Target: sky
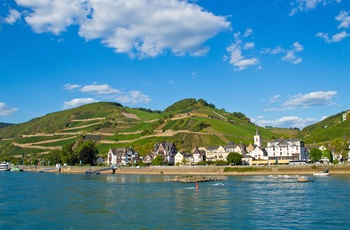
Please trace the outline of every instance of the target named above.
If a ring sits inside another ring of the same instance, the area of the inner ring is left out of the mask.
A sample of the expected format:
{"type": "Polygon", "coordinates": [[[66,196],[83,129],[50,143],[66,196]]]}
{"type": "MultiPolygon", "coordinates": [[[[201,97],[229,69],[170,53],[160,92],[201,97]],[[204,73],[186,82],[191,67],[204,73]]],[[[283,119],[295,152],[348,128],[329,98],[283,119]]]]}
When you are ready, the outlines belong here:
{"type": "Polygon", "coordinates": [[[146,0],[1,0],[0,10],[0,122],[20,123],[55,112],[73,108],[90,103],[102,101],[117,102],[131,108],[141,107],[156,110],[163,110],[177,101],[187,98],[203,99],[228,112],[243,112],[255,125],[302,129],[325,118],[350,109],[350,0],[342,0],[146,0]]]}

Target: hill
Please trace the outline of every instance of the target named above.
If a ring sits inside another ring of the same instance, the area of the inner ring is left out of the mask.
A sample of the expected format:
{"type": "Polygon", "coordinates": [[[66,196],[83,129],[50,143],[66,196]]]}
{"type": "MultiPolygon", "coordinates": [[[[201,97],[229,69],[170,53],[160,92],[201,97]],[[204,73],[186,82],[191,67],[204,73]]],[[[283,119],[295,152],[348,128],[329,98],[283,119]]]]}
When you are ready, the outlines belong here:
{"type": "Polygon", "coordinates": [[[0,122],[0,129],[3,128],[13,125],[14,124],[0,122]]]}
{"type": "MultiPolygon", "coordinates": [[[[241,112],[227,112],[223,109],[216,109],[214,105],[208,103],[202,99],[197,100],[192,98],[179,101],[170,106],[163,111],[154,111],[143,108],[129,108],[117,103],[107,102],[100,102],[86,105],[76,108],[49,114],[24,123],[6,127],[0,130],[0,156],[22,156],[41,157],[52,150],[59,149],[66,144],[74,143],[78,138],[82,137],[86,140],[94,140],[102,156],[106,155],[109,148],[132,146],[142,155],[150,152],[155,144],[161,142],[174,142],[179,150],[188,151],[197,146],[225,145],[230,141],[247,144],[252,143],[257,127],[241,112]]],[[[269,140],[282,136],[264,128],[258,128],[264,140],[269,140]]]]}
{"type": "Polygon", "coordinates": [[[304,128],[299,134],[298,137],[303,139],[305,143],[311,145],[315,144],[318,145],[327,145],[336,138],[343,138],[346,140],[350,140],[350,119],[343,121],[342,115],[347,111],[342,112],[334,115],[314,124],[304,128]]]}
{"type": "MultiPolygon", "coordinates": [[[[225,145],[229,142],[248,144],[253,142],[253,137],[256,131],[256,125],[250,122],[250,119],[240,112],[228,112],[223,109],[219,109],[202,99],[189,98],[179,101],[168,107],[163,111],[155,111],[143,108],[128,108],[118,103],[108,102],[101,102],[90,104],[67,110],[48,114],[24,123],[13,125],[0,129],[0,159],[6,157],[20,157],[29,159],[42,158],[51,151],[62,148],[65,144],[72,144],[81,139],[94,140],[101,156],[105,157],[109,148],[126,147],[131,146],[143,156],[153,150],[154,144],[162,142],[174,142],[179,151],[190,151],[195,147],[225,145]]],[[[350,121],[342,122],[342,112],[308,127],[301,130],[266,127],[259,127],[259,131],[264,141],[268,141],[279,138],[293,138],[297,137],[303,140],[307,145],[328,143],[336,137],[350,137],[350,121]]]]}

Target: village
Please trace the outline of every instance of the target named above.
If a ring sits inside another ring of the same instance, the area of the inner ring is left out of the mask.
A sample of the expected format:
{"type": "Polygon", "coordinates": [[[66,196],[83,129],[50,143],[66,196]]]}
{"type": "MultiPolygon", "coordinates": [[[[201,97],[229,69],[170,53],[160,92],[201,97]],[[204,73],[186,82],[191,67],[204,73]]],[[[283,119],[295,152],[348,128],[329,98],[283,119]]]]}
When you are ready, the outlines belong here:
{"type": "Polygon", "coordinates": [[[225,146],[196,147],[189,153],[178,152],[174,143],[165,142],[156,144],[150,154],[142,157],[131,147],[121,148],[110,148],[107,154],[107,158],[104,163],[109,165],[124,166],[129,164],[133,164],[141,160],[144,163],[150,165],[157,156],[161,156],[163,160],[164,165],[195,165],[201,162],[208,162],[227,161],[227,156],[231,153],[237,153],[242,155],[242,165],[268,165],[277,164],[281,165],[294,164],[306,164],[308,161],[308,152],[303,142],[298,139],[279,139],[267,142],[267,146],[263,147],[263,141],[258,128],[256,128],[256,133],[254,136],[254,143],[247,146],[241,143],[237,144],[231,141],[225,146]]]}

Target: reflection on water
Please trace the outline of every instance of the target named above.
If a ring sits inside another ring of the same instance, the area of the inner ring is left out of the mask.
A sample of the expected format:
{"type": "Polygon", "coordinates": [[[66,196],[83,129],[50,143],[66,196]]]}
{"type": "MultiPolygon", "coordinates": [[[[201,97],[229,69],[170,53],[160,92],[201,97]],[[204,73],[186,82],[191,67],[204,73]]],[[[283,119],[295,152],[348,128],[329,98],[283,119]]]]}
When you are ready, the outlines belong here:
{"type": "Polygon", "coordinates": [[[211,229],[215,228],[236,229],[315,229],[346,228],[350,223],[349,219],[340,214],[348,213],[350,209],[348,203],[350,196],[350,176],[332,176],[324,178],[313,177],[314,183],[296,183],[297,176],[249,176],[227,177],[222,181],[199,183],[199,189],[195,188],[195,183],[180,183],[168,182],[173,176],[159,175],[74,175],[47,173],[42,174],[30,173],[20,173],[2,172],[0,176],[0,216],[0,223],[1,229],[39,229],[43,228],[64,229],[99,229],[103,228],[122,229],[180,229],[211,229]]]}

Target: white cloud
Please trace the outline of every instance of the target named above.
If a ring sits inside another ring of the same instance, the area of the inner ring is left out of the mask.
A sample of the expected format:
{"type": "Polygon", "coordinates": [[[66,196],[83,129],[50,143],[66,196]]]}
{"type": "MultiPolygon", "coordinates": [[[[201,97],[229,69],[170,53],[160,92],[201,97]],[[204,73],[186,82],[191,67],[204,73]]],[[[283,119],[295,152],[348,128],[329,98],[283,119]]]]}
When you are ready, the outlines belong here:
{"type": "MultiPolygon", "coordinates": [[[[82,86],[77,84],[66,84],[62,87],[67,90],[75,90],[79,92],[84,93],[92,94],[101,99],[112,99],[123,104],[135,104],[148,103],[153,100],[148,96],[136,90],[132,90],[128,92],[124,92],[124,91],[112,88],[109,84],[100,84],[94,83],[94,84],[82,86]]],[[[65,102],[63,107],[65,108],[72,107],[76,107],[75,104],[81,105],[80,102],[83,104],[92,103],[90,101],[95,99],[89,98],[79,98],[73,100],[69,102],[65,102]],[[84,102],[87,101],[87,103],[84,102]]],[[[170,80],[168,84],[174,84],[174,81],[170,80]]],[[[96,101],[91,101],[94,102],[96,101]]]]}
{"type": "Polygon", "coordinates": [[[255,43],[251,42],[248,42],[244,44],[244,49],[246,50],[251,49],[255,47],[255,43]]]}
{"type": "Polygon", "coordinates": [[[350,36],[346,31],[343,31],[334,35],[330,38],[328,34],[326,33],[321,33],[321,32],[316,34],[316,37],[319,37],[324,39],[326,43],[330,43],[339,42],[346,38],[350,36]]]}
{"type": "Polygon", "coordinates": [[[275,103],[279,101],[280,95],[278,94],[276,95],[275,95],[269,98],[269,103],[271,104],[275,103]]]}
{"type": "Polygon", "coordinates": [[[14,9],[10,9],[9,14],[5,19],[4,17],[4,22],[8,24],[14,24],[19,18],[20,20],[21,15],[19,11],[18,13],[18,11],[14,9]]]}
{"type": "Polygon", "coordinates": [[[136,91],[130,91],[124,95],[117,97],[116,100],[117,101],[123,104],[135,104],[148,103],[152,100],[147,95],[140,93],[142,92],[136,91]]]}
{"type": "Polygon", "coordinates": [[[16,108],[11,108],[6,105],[6,103],[4,103],[0,102],[0,116],[9,116],[11,115],[19,109],[16,108]]]}
{"type": "Polygon", "coordinates": [[[255,123],[260,126],[268,126],[286,128],[292,128],[296,127],[301,129],[318,121],[314,118],[301,118],[297,116],[284,116],[286,117],[282,117],[276,120],[261,120],[263,119],[254,120],[254,124],[255,123]]]}
{"type": "Polygon", "coordinates": [[[97,102],[99,101],[92,98],[75,98],[77,99],[73,99],[70,101],[64,102],[63,109],[65,109],[77,107],[83,105],[92,103],[97,102]]]}
{"type": "Polygon", "coordinates": [[[49,32],[57,35],[65,31],[67,27],[77,23],[85,18],[86,12],[84,1],[80,0],[53,0],[49,1],[29,0],[15,0],[18,5],[29,9],[29,11],[23,11],[27,13],[24,18],[27,24],[37,33],[49,32]]]}
{"type": "Polygon", "coordinates": [[[141,0],[60,0],[43,1],[33,0],[15,0],[18,5],[29,9],[29,13],[25,16],[25,20],[35,32],[40,33],[47,32],[58,34],[63,32],[70,26],[75,24],[79,26],[79,35],[87,40],[100,39],[102,44],[113,49],[118,53],[126,53],[131,57],[154,57],[165,53],[168,51],[176,55],[184,55],[188,54],[196,56],[205,55],[210,49],[203,44],[208,40],[220,32],[231,29],[231,24],[227,21],[226,17],[214,15],[195,4],[187,1],[173,0],[166,1],[152,0],[145,1],[141,0]]]}
{"type": "Polygon", "coordinates": [[[302,62],[302,58],[297,56],[296,53],[301,52],[305,49],[303,47],[299,42],[295,42],[291,45],[293,46],[289,49],[288,50],[284,49],[280,46],[275,47],[274,49],[266,48],[262,50],[262,53],[266,53],[275,55],[278,54],[284,54],[284,55],[281,59],[281,60],[289,62],[293,64],[298,64],[302,62]]]}
{"type": "Polygon", "coordinates": [[[87,85],[80,88],[80,91],[85,93],[102,94],[106,95],[111,94],[120,94],[121,92],[120,90],[114,89],[107,84],[100,84],[102,85],[97,84],[93,84],[91,85],[87,85]]]}
{"type": "Polygon", "coordinates": [[[350,23],[350,19],[349,12],[343,11],[342,10],[336,18],[336,20],[341,22],[339,26],[338,25],[338,29],[343,28],[349,28],[350,23]]]}
{"type": "MultiPolygon", "coordinates": [[[[326,33],[320,32],[315,35],[317,37],[319,37],[325,40],[326,43],[332,43],[339,42],[346,38],[350,36],[350,34],[345,31],[341,31],[341,32],[335,34],[331,37],[326,33]]],[[[350,22],[350,17],[348,16],[349,12],[343,11],[341,11],[337,17],[335,19],[338,21],[340,21],[340,26],[339,24],[338,29],[345,28],[345,29],[349,28],[350,22]]]]}
{"type": "MultiPolygon", "coordinates": [[[[229,59],[229,63],[234,66],[234,69],[238,71],[242,71],[250,66],[258,65],[259,63],[259,59],[255,58],[245,58],[242,54],[242,49],[248,50],[254,48],[255,44],[252,42],[246,42],[244,46],[242,47],[243,42],[240,37],[240,32],[236,32],[235,34],[234,32],[234,37],[235,41],[228,47],[227,48],[227,52],[229,53],[229,57],[225,55],[224,58],[225,61],[229,59]]],[[[250,34],[253,32],[252,29],[247,29],[246,33],[245,34],[250,34]]],[[[244,35],[243,37],[247,37],[248,36],[244,35]]]]}
{"type": "MultiPolygon", "coordinates": [[[[281,103],[280,107],[268,108],[263,111],[267,112],[272,112],[283,111],[292,110],[300,108],[307,108],[320,106],[331,105],[336,104],[331,100],[337,95],[337,91],[314,91],[316,92],[311,92],[306,94],[302,94],[300,93],[291,97],[290,99],[286,101],[281,103]]],[[[280,95],[276,95],[274,96],[269,98],[269,103],[272,104],[277,102],[281,102],[280,97],[280,95]]]]}
{"type": "Polygon", "coordinates": [[[243,35],[243,37],[248,37],[252,35],[253,33],[253,29],[249,28],[248,27],[243,35]]]}
{"type": "Polygon", "coordinates": [[[337,91],[316,91],[306,94],[300,94],[293,96],[291,100],[284,102],[282,105],[286,107],[301,108],[305,108],[312,107],[316,106],[329,105],[333,104],[332,99],[334,97],[337,95],[337,91]]]}
{"type": "Polygon", "coordinates": [[[68,84],[70,83],[66,84],[62,87],[66,90],[73,90],[81,87],[81,85],[73,84],[68,84]]]}
{"type": "Polygon", "coordinates": [[[293,7],[289,15],[292,16],[296,14],[298,12],[308,11],[315,8],[319,5],[321,4],[324,6],[329,5],[327,4],[335,2],[339,3],[342,1],[340,0],[295,0],[291,2],[292,7],[293,7]]]}

